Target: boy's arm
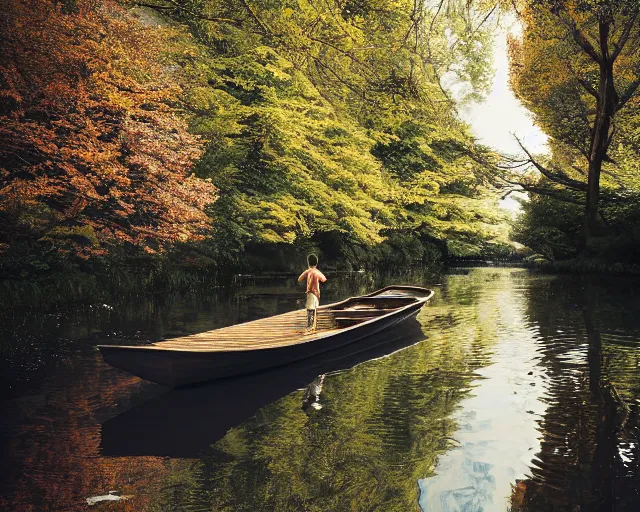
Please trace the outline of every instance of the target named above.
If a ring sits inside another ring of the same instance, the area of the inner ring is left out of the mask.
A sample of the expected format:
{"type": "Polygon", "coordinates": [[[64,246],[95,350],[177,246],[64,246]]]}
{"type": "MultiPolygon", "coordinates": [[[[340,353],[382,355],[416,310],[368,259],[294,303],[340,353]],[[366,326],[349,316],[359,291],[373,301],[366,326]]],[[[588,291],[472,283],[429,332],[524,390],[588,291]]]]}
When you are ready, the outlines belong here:
{"type": "Polygon", "coordinates": [[[318,271],[319,277],[320,282],[324,282],[323,283],[327,281],[327,279],[322,272],[318,271]]]}
{"type": "Polygon", "coordinates": [[[302,273],[298,278],[298,281],[299,283],[303,281],[304,277],[305,278],[309,271],[309,269],[308,269],[302,273]]]}

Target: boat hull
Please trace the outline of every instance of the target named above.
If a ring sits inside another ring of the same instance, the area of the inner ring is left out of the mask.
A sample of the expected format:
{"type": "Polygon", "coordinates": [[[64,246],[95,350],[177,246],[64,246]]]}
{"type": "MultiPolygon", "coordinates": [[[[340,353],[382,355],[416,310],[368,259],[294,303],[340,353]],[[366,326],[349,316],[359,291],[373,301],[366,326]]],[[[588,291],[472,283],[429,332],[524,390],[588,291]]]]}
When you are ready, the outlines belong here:
{"type": "Polygon", "coordinates": [[[346,329],[311,342],[266,349],[225,352],[185,352],[173,350],[147,350],[142,346],[137,351],[135,347],[99,346],[104,362],[150,381],[172,387],[184,386],[191,384],[258,372],[266,369],[285,365],[337,349],[349,344],[359,342],[368,337],[390,328],[416,315],[424,303],[422,302],[388,315],[373,322],[364,324],[355,329],[346,329]]]}
{"type": "Polygon", "coordinates": [[[308,385],[319,375],[349,369],[363,362],[387,356],[423,341],[425,337],[418,322],[407,321],[358,342],[348,344],[335,350],[283,366],[243,376],[190,387],[178,388],[155,397],[104,421],[101,432],[100,451],[103,455],[112,457],[155,456],[182,458],[198,458],[202,451],[226,435],[228,430],[242,423],[255,414],[258,409],[308,385]]]}

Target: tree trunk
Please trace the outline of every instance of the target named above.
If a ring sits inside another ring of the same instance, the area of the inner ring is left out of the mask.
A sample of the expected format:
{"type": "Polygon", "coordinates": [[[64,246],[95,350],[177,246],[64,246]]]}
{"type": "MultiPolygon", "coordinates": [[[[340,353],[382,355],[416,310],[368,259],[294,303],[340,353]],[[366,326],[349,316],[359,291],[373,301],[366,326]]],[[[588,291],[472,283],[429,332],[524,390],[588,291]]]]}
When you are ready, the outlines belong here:
{"type": "Polygon", "coordinates": [[[610,56],[608,50],[609,22],[600,21],[600,38],[601,60],[599,64],[600,70],[596,116],[593,128],[589,156],[588,183],[584,225],[585,246],[588,247],[590,238],[603,234],[603,226],[598,217],[598,208],[600,184],[600,176],[603,162],[606,156],[610,141],[609,134],[611,123],[618,101],[618,97],[615,87],[613,73],[613,61],[610,56]]]}

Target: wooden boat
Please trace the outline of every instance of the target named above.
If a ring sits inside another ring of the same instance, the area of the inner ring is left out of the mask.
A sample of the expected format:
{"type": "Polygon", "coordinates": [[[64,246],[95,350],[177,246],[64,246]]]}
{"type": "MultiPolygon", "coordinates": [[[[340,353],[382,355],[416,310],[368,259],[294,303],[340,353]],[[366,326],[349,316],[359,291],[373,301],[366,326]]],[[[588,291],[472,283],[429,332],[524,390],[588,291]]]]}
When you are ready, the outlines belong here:
{"type": "Polygon", "coordinates": [[[421,287],[409,286],[390,286],[367,295],[354,297],[318,308],[317,330],[311,333],[305,333],[306,313],[304,309],[202,333],[177,338],[142,346],[98,345],[99,349],[106,363],[150,381],[174,387],[251,373],[301,360],[354,343],[390,327],[415,315],[432,295],[433,291],[421,287]]]}
{"type": "Polygon", "coordinates": [[[192,387],[184,387],[161,393],[103,421],[101,428],[100,454],[110,457],[154,456],[181,458],[198,458],[202,451],[223,437],[231,429],[253,416],[258,409],[308,385],[320,375],[343,371],[369,360],[385,357],[426,339],[419,322],[402,322],[402,323],[362,340],[316,356],[259,372],[230,379],[220,380],[192,387]]]}

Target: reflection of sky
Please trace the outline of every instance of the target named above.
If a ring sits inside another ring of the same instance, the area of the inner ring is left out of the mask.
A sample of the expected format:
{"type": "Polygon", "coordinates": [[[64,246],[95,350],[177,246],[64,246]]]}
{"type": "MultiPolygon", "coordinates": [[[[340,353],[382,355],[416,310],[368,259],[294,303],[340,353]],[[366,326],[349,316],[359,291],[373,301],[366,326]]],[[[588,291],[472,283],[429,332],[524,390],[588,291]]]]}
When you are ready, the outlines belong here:
{"type": "MultiPolygon", "coordinates": [[[[542,368],[537,366],[539,341],[536,327],[527,324],[524,311],[526,298],[515,285],[506,290],[501,286],[495,286],[502,291],[487,301],[494,305],[498,314],[497,337],[493,350],[492,364],[477,371],[482,378],[476,381],[472,396],[460,402],[460,408],[454,418],[459,426],[453,437],[460,444],[441,456],[435,469],[435,476],[417,481],[420,489],[419,504],[423,512],[482,512],[507,510],[512,488],[518,479],[526,478],[534,455],[540,451],[538,423],[547,408],[540,400],[545,393],[546,381],[542,368]]],[[[509,274],[503,274],[500,279],[510,279],[509,274]]]]}

